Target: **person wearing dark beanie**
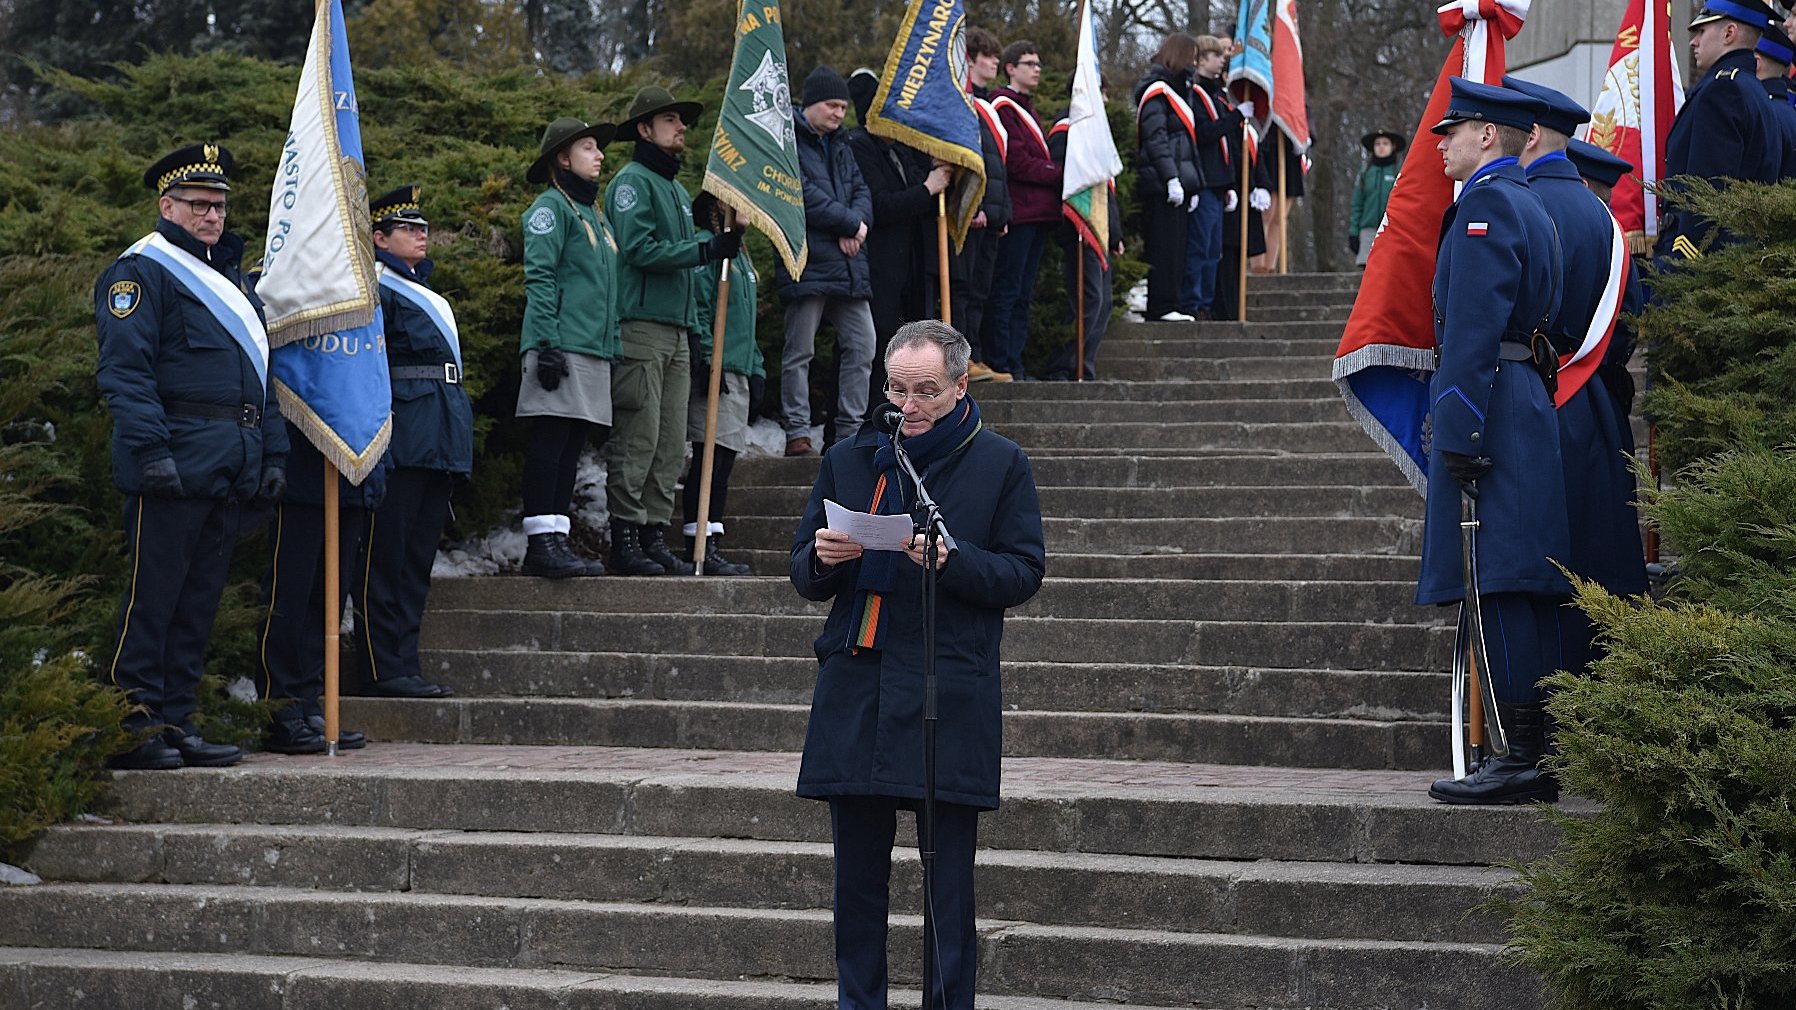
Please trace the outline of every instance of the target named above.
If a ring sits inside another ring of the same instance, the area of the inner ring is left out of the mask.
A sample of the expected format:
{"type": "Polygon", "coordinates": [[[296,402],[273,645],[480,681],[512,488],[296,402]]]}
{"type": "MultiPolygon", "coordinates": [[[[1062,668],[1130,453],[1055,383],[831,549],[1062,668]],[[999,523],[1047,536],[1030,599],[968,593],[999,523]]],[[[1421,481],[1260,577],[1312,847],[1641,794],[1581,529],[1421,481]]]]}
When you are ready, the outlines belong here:
{"type": "Polygon", "coordinates": [[[806,78],[803,84],[801,94],[801,105],[808,106],[820,102],[832,100],[849,101],[851,97],[847,83],[839,74],[827,65],[818,65],[806,78]]]}
{"type": "Polygon", "coordinates": [[[867,124],[872,102],[877,93],[879,85],[878,75],[870,69],[862,67],[852,72],[846,85],[860,125],[864,130],[867,124]]]}

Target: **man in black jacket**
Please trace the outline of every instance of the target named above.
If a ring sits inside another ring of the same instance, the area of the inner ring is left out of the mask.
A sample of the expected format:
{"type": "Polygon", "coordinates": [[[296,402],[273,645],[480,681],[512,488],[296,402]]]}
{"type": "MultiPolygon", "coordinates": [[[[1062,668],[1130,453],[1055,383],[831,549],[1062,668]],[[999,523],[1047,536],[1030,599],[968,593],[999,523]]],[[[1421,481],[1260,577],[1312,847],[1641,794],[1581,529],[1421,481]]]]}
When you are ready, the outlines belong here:
{"type": "Polygon", "coordinates": [[[1012,381],[1012,376],[986,365],[979,337],[995,269],[999,241],[1007,231],[1012,215],[1005,158],[1006,142],[997,113],[989,100],[989,88],[997,74],[1003,49],[998,38],[990,31],[976,26],[966,32],[969,92],[980,120],[982,156],[986,174],[986,190],[963,245],[951,261],[950,291],[954,318],[971,344],[972,359],[968,373],[969,381],[1012,381]]]}
{"type": "Polygon", "coordinates": [[[794,116],[806,213],[809,260],[801,278],[794,280],[780,263],[775,276],[785,311],[785,340],[781,366],[781,395],[787,457],[813,453],[809,373],[818,328],[826,317],[836,331],[838,399],[833,425],[838,438],[851,434],[864,418],[868,403],[868,385],[876,336],[869,304],[872,293],[869,260],[863,247],[874,220],[870,193],[840,128],[850,102],[846,82],[828,66],[819,66],[804,80],[801,109],[794,116]]]}

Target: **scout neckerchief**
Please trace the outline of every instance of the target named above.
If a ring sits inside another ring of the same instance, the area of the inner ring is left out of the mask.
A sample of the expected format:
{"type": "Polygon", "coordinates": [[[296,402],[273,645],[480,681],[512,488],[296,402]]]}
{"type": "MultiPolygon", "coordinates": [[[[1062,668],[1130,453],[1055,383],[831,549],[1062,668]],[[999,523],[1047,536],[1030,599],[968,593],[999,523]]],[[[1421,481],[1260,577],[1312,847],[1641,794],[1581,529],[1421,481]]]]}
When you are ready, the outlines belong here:
{"type": "Polygon", "coordinates": [[[266,390],[270,352],[266,332],[259,314],[244,292],[212,267],[155,231],[133,244],[122,256],[138,255],[162,265],[182,288],[205,306],[218,323],[226,329],[255,367],[262,384],[266,390]]]}
{"type": "MultiPolygon", "coordinates": [[[[896,551],[866,551],[861,556],[855,596],[856,623],[850,632],[850,649],[882,649],[889,621],[882,605],[884,595],[898,586],[901,559],[908,565],[909,561],[896,551]]],[[[952,411],[924,433],[903,439],[905,450],[920,475],[926,476],[932,465],[957,453],[972,441],[982,427],[980,409],[969,394],[952,411]]],[[[872,514],[903,515],[908,509],[891,435],[881,434],[874,458],[874,469],[878,475],[867,511],[872,514]]]]}
{"type": "Polygon", "coordinates": [[[462,362],[457,323],[452,308],[444,298],[426,286],[394,269],[388,263],[382,262],[377,265],[377,276],[380,287],[423,312],[431,320],[450,349],[458,370],[462,367],[462,362]]]}

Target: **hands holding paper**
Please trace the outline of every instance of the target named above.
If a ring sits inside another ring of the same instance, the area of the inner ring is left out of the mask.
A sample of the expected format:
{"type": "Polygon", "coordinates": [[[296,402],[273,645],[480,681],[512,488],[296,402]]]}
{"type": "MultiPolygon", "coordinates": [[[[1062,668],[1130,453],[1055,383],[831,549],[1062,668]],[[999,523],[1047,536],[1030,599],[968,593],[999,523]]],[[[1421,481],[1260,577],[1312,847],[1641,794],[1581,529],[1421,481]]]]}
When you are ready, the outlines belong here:
{"type": "Polygon", "coordinates": [[[833,567],[859,558],[863,553],[863,547],[854,541],[849,533],[824,527],[817,530],[814,542],[814,551],[820,564],[833,567]]]}

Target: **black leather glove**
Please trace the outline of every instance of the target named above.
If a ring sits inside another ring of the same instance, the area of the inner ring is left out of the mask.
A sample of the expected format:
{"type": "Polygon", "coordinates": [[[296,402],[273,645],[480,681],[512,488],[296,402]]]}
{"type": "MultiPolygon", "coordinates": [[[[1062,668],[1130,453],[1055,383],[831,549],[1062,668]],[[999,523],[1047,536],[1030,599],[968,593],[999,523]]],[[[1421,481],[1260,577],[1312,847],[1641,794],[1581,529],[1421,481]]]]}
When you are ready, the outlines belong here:
{"type": "Polygon", "coordinates": [[[740,252],[742,241],[742,232],[733,230],[716,233],[706,245],[707,261],[714,262],[732,259],[740,252]]]}
{"type": "Polygon", "coordinates": [[[1350,250],[1354,255],[1358,255],[1360,251],[1361,245],[1360,237],[1356,234],[1348,236],[1347,243],[1350,250]]]}
{"type": "Polygon", "coordinates": [[[570,369],[564,353],[561,349],[551,346],[543,346],[538,349],[536,364],[536,375],[539,383],[546,391],[555,391],[559,386],[562,378],[570,374],[570,369]]]}
{"type": "Polygon", "coordinates": [[[1441,460],[1447,471],[1460,485],[1467,496],[1476,499],[1479,493],[1476,482],[1492,469],[1493,461],[1488,457],[1478,456],[1474,457],[1443,450],[1440,454],[1441,460]]]}
{"type": "Polygon", "coordinates": [[[749,399],[749,414],[750,424],[757,417],[764,402],[766,387],[765,376],[748,376],[749,399]]]}
{"type": "Polygon", "coordinates": [[[689,364],[693,390],[707,390],[710,367],[710,357],[701,344],[699,334],[688,331],[689,364]]]}
{"type": "Polygon", "coordinates": [[[152,497],[171,498],[182,497],[183,490],[177,468],[172,458],[164,457],[142,465],[143,495],[152,497]]]}
{"type": "Polygon", "coordinates": [[[271,504],[281,500],[287,487],[287,481],[284,466],[276,465],[264,466],[257,496],[258,500],[264,503],[271,504]]]}

